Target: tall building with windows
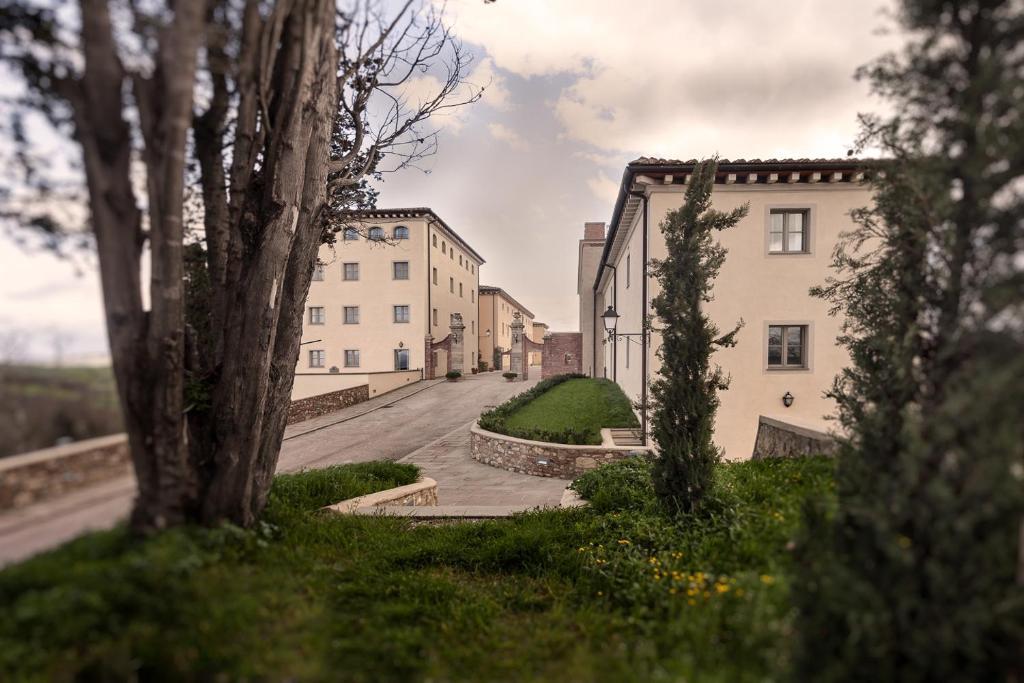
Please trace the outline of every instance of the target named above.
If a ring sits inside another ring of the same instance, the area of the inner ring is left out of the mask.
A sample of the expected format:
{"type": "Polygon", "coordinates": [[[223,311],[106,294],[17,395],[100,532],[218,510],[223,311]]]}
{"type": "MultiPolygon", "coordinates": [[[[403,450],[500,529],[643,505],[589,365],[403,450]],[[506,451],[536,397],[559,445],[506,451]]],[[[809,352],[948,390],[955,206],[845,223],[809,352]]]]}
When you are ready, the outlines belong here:
{"type": "MultiPolygon", "coordinates": [[[[836,341],[843,320],[829,315],[829,303],[810,296],[808,289],[830,277],[832,253],[842,233],[854,227],[850,211],[869,205],[871,196],[857,160],[800,160],[720,161],[712,195],[712,207],[725,212],[747,203],[748,215],[735,226],[716,235],[728,252],[705,309],[724,334],[742,320],[736,347],[718,350],[711,359],[732,378],[729,389],[720,393],[714,440],[731,460],[751,457],[760,415],[819,430],[826,430],[836,405],[824,395],[849,358],[836,341]]],[[[581,245],[578,284],[586,364],[593,376],[613,378],[639,405],[649,398],[649,383],[659,370],[660,322],[653,318],[653,331],[646,338],[642,333],[644,319],[654,314],[650,303],[660,290],[657,280],[646,276],[650,261],[667,256],[661,225],[669,212],[682,206],[686,187],[696,162],[643,158],[626,165],[606,239],[598,224],[587,224],[581,245]],[[602,317],[610,308],[618,314],[615,337],[608,337],[602,317]],[[600,258],[593,258],[597,244],[601,244],[600,258]]]]}
{"type": "Polygon", "coordinates": [[[510,366],[510,358],[508,354],[512,345],[511,323],[516,312],[520,313],[524,327],[524,334],[533,341],[541,342],[541,339],[534,339],[534,314],[500,287],[480,285],[479,315],[480,327],[479,339],[481,359],[487,362],[489,368],[508,370],[510,366]]]}
{"type": "MultiPolygon", "coordinates": [[[[477,345],[479,269],[485,260],[429,208],[367,210],[352,215],[349,228],[338,234],[336,244],[322,246],[308,295],[301,350],[297,366],[297,383],[303,375],[328,373],[352,375],[422,369],[425,357],[425,337],[430,334],[437,342],[449,334],[450,314],[461,313],[465,329],[464,353],[467,373],[476,363],[480,353],[477,345]]],[[[446,367],[442,357],[438,367],[446,367]]]]}

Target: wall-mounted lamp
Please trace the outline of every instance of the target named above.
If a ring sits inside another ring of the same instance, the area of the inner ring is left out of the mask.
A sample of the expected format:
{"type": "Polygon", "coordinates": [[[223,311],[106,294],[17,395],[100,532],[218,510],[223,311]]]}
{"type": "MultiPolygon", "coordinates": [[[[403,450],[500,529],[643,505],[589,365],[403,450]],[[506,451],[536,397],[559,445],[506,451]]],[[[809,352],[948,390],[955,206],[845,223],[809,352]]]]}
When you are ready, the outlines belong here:
{"type": "Polygon", "coordinates": [[[404,348],[404,342],[399,341],[398,348],[400,349],[404,348]]]}
{"type": "Polygon", "coordinates": [[[794,396],[788,391],[782,396],[782,401],[785,407],[789,407],[793,404],[794,400],[794,396]]]}
{"type": "Polygon", "coordinates": [[[601,316],[604,324],[605,329],[609,336],[610,337],[614,335],[617,327],[617,323],[619,316],[612,306],[610,304],[608,308],[601,316]]]}

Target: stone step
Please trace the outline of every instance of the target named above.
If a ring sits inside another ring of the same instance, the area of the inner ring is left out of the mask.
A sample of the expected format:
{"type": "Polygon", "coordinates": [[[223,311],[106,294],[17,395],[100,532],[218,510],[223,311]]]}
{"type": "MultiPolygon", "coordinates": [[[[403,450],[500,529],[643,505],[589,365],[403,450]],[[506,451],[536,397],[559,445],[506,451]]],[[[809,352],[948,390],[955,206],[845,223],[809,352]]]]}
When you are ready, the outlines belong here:
{"type": "Polygon", "coordinates": [[[618,446],[638,446],[642,445],[642,438],[639,430],[624,428],[613,428],[609,430],[611,434],[613,442],[618,446]]]}
{"type": "Polygon", "coordinates": [[[384,505],[371,507],[362,507],[355,510],[355,514],[368,516],[383,515],[410,517],[421,519],[488,519],[508,517],[514,514],[528,511],[542,509],[536,506],[521,505],[481,506],[483,505],[423,506],[384,505]]]}

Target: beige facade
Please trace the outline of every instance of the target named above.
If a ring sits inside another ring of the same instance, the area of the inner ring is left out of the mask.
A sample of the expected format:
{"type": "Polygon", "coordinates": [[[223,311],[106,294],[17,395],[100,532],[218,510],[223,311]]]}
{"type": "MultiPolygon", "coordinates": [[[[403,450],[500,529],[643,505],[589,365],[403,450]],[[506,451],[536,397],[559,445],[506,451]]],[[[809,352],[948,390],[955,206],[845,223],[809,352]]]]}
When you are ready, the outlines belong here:
{"type": "Polygon", "coordinates": [[[594,291],[594,285],[598,270],[601,266],[602,251],[605,243],[605,224],[601,222],[587,222],[584,226],[584,237],[579,241],[578,252],[578,268],[577,289],[579,304],[579,329],[584,332],[584,341],[581,366],[583,373],[597,377],[603,376],[602,357],[596,351],[593,341],[593,334],[601,325],[599,317],[605,308],[601,305],[603,300],[601,294],[594,291]]]}
{"type": "MultiPolygon", "coordinates": [[[[705,309],[723,332],[743,320],[736,347],[717,351],[712,359],[732,378],[730,388],[720,394],[721,404],[717,414],[715,440],[729,459],[746,459],[752,452],[759,414],[818,429],[828,429],[836,406],[824,394],[849,358],[836,343],[842,320],[829,315],[827,303],[808,294],[809,287],[823,283],[831,273],[831,255],[842,232],[852,229],[851,210],[868,205],[872,197],[852,161],[801,162],[721,162],[712,197],[713,207],[724,212],[748,202],[749,213],[738,225],[719,234],[719,242],[729,251],[714,286],[714,299],[705,309]],[[790,407],[785,407],[782,397],[788,393],[794,398],[790,407]]],[[[691,163],[643,159],[628,165],[597,275],[599,313],[612,304],[619,315],[618,333],[639,333],[651,299],[659,293],[658,283],[651,277],[644,283],[645,262],[667,255],[660,226],[667,214],[682,205],[691,163]]],[[[646,346],[641,335],[606,340],[601,320],[597,321],[598,334],[583,326],[584,347],[598,348],[594,375],[612,377],[634,401],[641,401],[645,396],[644,370],[651,379],[658,373],[659,335],[654,331],[646,346]]]]}
{"type": "MultiPolygon", "coordinates": [[[[549,327],[546,323],[538,322],[533,322],[532,327],[532,334],[528,335],[528,338],[538,343],[544,343],[544,338],[548,331],[549,327]]],[[[534,366],[540,366],[542,363],[543,351],[531,351],[529,354],[529,365],[534,366]]]]}
{"type": "Polygon", "coordinates": [[[525,336],[533,341],[543,341],[534,337],[533,321],[535,315],[523,306],[500,287],[480,285],[479,319],[479,331],[480,357],[489,367],[508,371],[510,360],[507,353],[511,348],[511,326],[515,312],[521,313],[525,336]]]}
{"type": "MultiPolygon", "coordinates": [[[[449,334],[450,314],[461,313],[465,327],[464,370],[467,374],[480,355],[477,343],[479,268],[485,261],[430,209],[392,209],[361,212],[352,217],[352,229],[339,233],[336,245],[320,247],[320,265],[308,292],[303,332],[303,343],[297,365],[296,390],[310,391],[308,387],[323,383],[309,381],[304,375],[335,374],[340,384],[365,374],[423,369],[427,334],[439,341],[449,334]]],[[[439,361],[442,372],[445,364],[442,351],[439,361]]]]}

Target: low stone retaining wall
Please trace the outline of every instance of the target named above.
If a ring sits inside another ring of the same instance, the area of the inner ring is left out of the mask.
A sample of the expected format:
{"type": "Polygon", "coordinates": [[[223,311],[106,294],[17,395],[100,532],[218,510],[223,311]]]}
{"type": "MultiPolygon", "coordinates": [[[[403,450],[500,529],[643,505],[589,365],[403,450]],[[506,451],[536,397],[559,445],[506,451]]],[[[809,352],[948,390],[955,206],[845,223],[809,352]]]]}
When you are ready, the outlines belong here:
{"type": "Polygon", "coordinates": [[[804,457],[823,455],[835,455],[837,448],[837,444],[834,437],[825,432],[789,423],[765,416],[760,416],[757,434],[752,459],[804,457]]]}
{"type": "Polygon", "coordinates": [[[7,457],[0,459],[0,511],[24,507],[47,498],[55,497],[85,486],[119,476],[131,474],[130,459],[126,435],[119,434],[110,436],[85,440],[70,444],[7,457]]]}
{"type": "Polygon", "coordinates": [[[412,484],[398,487],[350,499],[325,507],[324,510],[345,514],[354,514],[357,510],[387,506],[434,506],[438,505],[437,492],[437,482],[430,478],[424,478],[412,484]]]}
{"type": "Polygon", "coordinates": [[[289,409],[287,424],[292,424],[336,411],[368,400],[370,396],[368,384],[357,386],[297,400],[292,403],[289,409]]]}
{"type": "Polygon", "coordinates": [[[650,449],[646,447],[571,445],[525,440],[484,430],[475,423],[471,429],[471,457],[479,462],[510,471],[531,475],[572,479],[601,465],[621,460],[631,456],[648,453],[650,449]]]}

